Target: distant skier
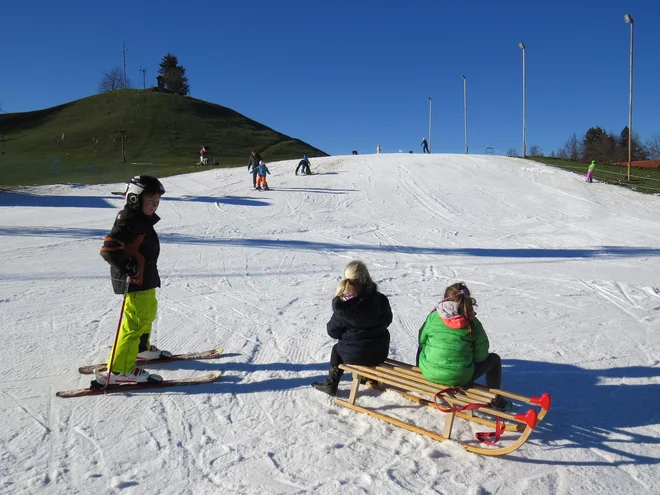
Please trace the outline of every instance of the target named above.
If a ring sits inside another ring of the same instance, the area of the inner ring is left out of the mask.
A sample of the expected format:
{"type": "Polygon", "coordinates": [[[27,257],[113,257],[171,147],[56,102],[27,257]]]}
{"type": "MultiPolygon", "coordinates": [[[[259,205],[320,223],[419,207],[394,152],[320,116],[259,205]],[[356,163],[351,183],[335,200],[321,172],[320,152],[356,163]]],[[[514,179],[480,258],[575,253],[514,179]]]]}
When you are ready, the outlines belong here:
{"type": "Polygon", "coordinates": [[[299,163],[295,171],[295,175],[299,175],[298,174],[299,169],[303,175],[311,175],[311,171],[309,159],[305,153],[302,160],[299,163]]]}
{"type": "Polygon", "coordinates": [[[255,189],[259,189],[261,188],[264,190],[269,190],[269,187],[267,183],[266,176],[268,174],[270,174],[270,172],[263,160],[261,160],[257,168],[257,175],[258,175],[256,184],[255,189]]]}
{"type": "Polygon", "coordinates": [[[377,154],[380,154],[381,152],[381,147],[379,143],[377,146],[377,154]]]}
{"type": "Polygon", "coordinates": [[[352,155],[358,155],[358,151],[357,150],[353,150],[352,153],[352,155]]]}
{"type": "Polygon", "coordinates": [[[100,254],[109,263],[113,288],[116,294],[123,294],[126,287],[126,277],[131,276],[125,300],[124,311],[115,348],[110,370],[105,372],[97,372],[97,381],[102,384],[106,383],[107,373],[110,372],[109,385],[119,385],[158,380],[162,380],[159,375],[154,375],[135,365],[142,359],[157,359],[161,357],[171,357],[171,353],[159,350],[156,346],[150,344],[152,324],[156,317],[157,306],[156,288],[161,286],[157,265],[160,249],[159,241],[154,225],[161,219],[155,214],[165,190],[158,178],[143,175],[134,177],[128,182],[125,192],[126,204],[123,210],[117,214],[111,233],[105,237],[100,254]]]}
{"type": "Polygon", "coordinates": [[[593,177],[594,171],[596,167],[596,161],[592,160],[590,165],[588,167],[588,172],[586,177],[586,181],[590,183],[594,182],[593,181],[593,177]]]}
{"type": "Polygon", "coordinates": [[[430,155],[430,149],[429,151],[428,143],[425,137],[424,137],[422,141],[421,145],[423,149],[423,153],[429,153],[430,155]]]}
{"type": "Polygon", "coordinates": [[[253,187],[256,188],[257,176],[257,168],[259,164],[262,160],[261,156],[253,149],[249,158],[248,167],[248,172],[252,171],[253,181],[253,187]]]}
{"type": "Polygon", "coordinates": [[[210,149],[206,146],[202,146],[200,152],[200,160],[199,164],[200,166],[204,166],[208,165],[208,158],[210,154],[210,149]]]}

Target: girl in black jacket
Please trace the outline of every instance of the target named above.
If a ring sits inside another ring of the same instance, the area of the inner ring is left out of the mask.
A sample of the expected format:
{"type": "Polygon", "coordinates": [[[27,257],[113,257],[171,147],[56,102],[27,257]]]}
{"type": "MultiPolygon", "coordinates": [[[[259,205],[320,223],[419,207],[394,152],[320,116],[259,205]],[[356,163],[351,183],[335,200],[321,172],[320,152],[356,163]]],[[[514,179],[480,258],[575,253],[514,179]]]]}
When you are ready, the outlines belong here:
{"type": "Polygon", "coordinates": [[[369,366],[380,364],[388,357],[390,337],[387,327],[392,323],[392,314],[388,298],[379,292],[377,286],[372,280],[364,263],[352,260],[345,268],[343,278],[332,301],[333,314],[327,325],[327,331],[329,336],[340,341],[332,347],[329,376],[322,382],[311,383],[314,388],[335,397],[343,371],[338,367],[342,363],[369,366]]]}

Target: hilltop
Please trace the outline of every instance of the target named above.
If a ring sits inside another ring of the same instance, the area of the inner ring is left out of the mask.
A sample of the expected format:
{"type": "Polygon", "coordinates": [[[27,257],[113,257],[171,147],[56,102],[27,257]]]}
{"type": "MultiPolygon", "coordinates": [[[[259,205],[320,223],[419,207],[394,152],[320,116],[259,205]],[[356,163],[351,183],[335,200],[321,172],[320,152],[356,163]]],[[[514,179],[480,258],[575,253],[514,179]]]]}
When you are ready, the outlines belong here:
{"type": "Polygon", "coordinates": [[[79,182],[120,181],[131,175],[148,172],[163,176],[192,171],[201,145],[209,146],[222,167],[245,165],[250,151],[256,148],[267,161],[291,159],[307,154],[311,156],[328,156],[325,152],[306,143],[276,131],[229,108],[193,98],[144,90],[129,89],[98,94],[44,110],[0,115],[0,131],[5,137],[0,145],[5,154],[0,154],[0,183],[4,185],[46,184],[60,182],[79,182]],[[126,163],[122,163],[121,130],[125,131],[126,163]]]}

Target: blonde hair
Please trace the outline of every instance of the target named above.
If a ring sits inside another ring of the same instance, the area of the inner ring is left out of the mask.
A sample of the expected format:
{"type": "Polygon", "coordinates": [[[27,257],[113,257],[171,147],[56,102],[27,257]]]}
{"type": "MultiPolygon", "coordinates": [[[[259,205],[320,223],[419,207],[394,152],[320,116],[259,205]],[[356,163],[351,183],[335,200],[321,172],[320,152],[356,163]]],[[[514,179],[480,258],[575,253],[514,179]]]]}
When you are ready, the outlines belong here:
{"type": "Polygon", "coordinates": [[[366,266],[363,262],[355,260],[350,262],[344,269],[343,278],[338,285],[336,293],[336,297],[351,293],[358,294],[369,292],[377,289],[377,285],[373,282],[366,266]]]}
{"type": "Polygon", "coordinates": [[[444,298],[445,301],[456,301],[458,313],[464,317],[468,322],[474,317],[474,307],[478,306],[475,299],[471,297],[471,293],[463,281],[450,286],[445,289],[444,298]]]}

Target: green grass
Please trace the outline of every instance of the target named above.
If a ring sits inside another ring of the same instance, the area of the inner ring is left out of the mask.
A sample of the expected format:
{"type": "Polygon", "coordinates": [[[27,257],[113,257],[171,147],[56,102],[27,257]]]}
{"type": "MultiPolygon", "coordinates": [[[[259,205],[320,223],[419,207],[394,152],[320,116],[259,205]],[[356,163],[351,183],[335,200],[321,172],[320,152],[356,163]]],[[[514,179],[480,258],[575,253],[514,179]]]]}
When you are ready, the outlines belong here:
{"type": "MultiPolygon", "coordinates": [[[[642,193],[651,194],[656,194],[660,193],[660,169],[652,169],[631,167],[631,181],[627,180],[627,167],[623,166],[597,164],[594,174],[594,179],[598,181],[617,185],[631,189],[642,193]]],[[[527,157],[530,159],[545,164],[558,167],[586,177],[588,163],[578,162],[554,158],[540,157],[527,157]]]]}
{"type": "Polygon", "coordinates": [[[246,166],[251,149],[256,149],[267,162],[302,157],[303,153],[311,156],[328,156],[324,152],[308,144],[280,133],[225,107],[192,98],[149,91],[131,89],[99,94],[45,110],[0,115],[0,131],[4,136],[0,146],[0,185],[13,186],[63,183],[84,183],[121,182],[136,174],[149,174],[161,177],[200,170],[194,164],[198,161],[200,145],[209,146],[220,167],[246,166]],[[126,162],[122,164],[120,130],[126,130],[126,162]]]}

